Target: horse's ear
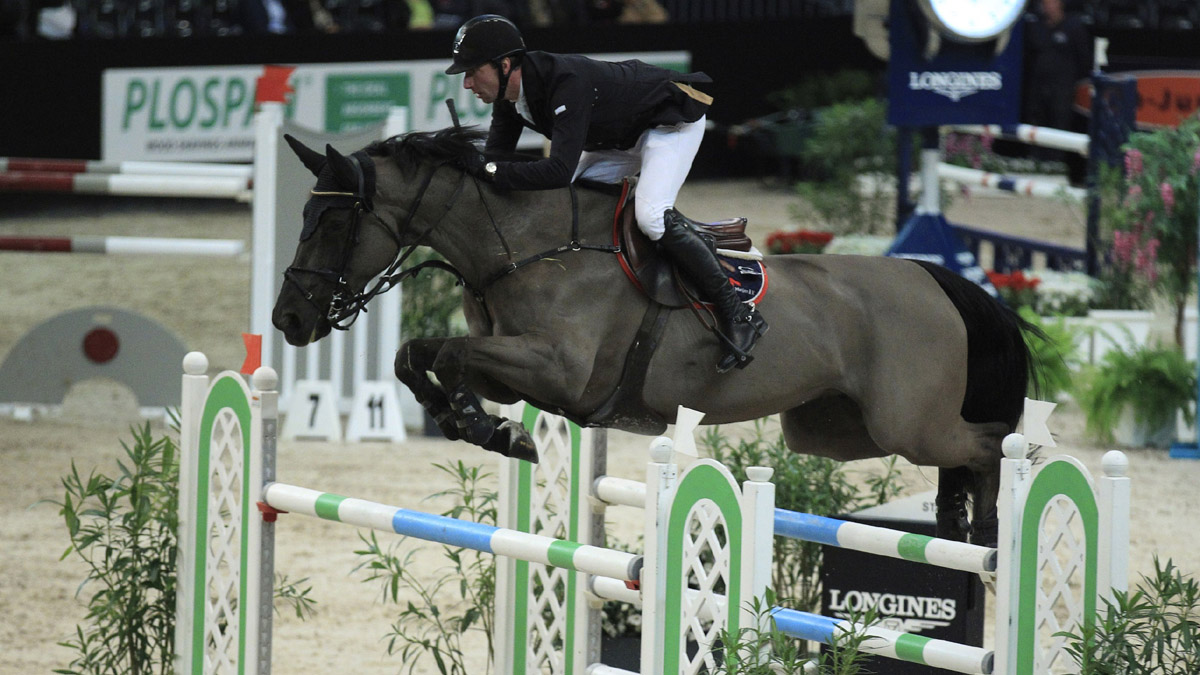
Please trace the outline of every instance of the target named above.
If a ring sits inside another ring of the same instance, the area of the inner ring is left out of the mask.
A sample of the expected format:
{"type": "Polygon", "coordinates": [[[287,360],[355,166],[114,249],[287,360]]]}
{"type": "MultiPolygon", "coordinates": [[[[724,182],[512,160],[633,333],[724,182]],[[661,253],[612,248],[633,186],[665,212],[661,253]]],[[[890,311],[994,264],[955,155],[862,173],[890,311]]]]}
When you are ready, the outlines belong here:
{"type": "Polygon", "coordinates": [[[319,176],[326,163],[326,157],[322,155],[318,152],[309,148],[291,135],[285,134],[284,136],[285,140],[301,161],[305,167],[311,171],[315,176],[319,176]]]}
{"type": "Polygon", "coordinates": [[[359,184],[359,175],[352,162],[346,157],[339,152],[331,145],[327,144],[326,149],[326,157],[333,172],[334,177],[339,186],[357,191],[359,184]]]}

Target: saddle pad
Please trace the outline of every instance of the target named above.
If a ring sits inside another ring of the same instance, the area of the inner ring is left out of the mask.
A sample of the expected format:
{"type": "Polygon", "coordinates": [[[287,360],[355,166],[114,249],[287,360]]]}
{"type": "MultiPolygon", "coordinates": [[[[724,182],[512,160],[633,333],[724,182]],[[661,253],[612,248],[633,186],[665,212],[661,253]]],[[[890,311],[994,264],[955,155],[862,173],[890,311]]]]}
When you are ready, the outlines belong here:
{"type": "Polygon", "coordinates": [[[765,296],[768,284],[768,277],[764,263],[759,260],[749,260],[731,257],[718,253],[718,257],[740,300],[757,305],[765,296]]]}

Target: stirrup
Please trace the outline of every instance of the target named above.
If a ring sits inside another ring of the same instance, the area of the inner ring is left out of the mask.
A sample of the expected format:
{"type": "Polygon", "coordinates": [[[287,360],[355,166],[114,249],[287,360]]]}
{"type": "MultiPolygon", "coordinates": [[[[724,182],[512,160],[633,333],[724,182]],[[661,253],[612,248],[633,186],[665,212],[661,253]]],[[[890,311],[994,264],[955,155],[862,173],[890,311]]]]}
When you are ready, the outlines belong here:
{"type": "Polygon", "coordinates": [[[744,351],[733,342],[731,337],[718,330],[714,331],[726,350],[717,364],[717,373],[726,373],[734,368],[743,369],[752,362],[754,357],[750,355],[758,340],[769,330],[769,326],[758,312],[751,307],[744,316],[733,319],[732,323],[746,323],[753,329],[754,333],[749,345],[744,351]]]}

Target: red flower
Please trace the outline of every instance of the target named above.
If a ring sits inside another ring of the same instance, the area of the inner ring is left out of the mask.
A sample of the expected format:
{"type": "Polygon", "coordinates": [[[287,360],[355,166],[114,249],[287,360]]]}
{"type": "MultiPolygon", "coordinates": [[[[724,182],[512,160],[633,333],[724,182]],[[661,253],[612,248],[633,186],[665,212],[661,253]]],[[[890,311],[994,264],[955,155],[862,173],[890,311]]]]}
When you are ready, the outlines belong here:
{"type": "Polygon", "coordinates": [[[796,253],[820,253],[833,238],[833,234],[828,232],[802,230],[788,232],[778,231],[770,234],[767,239],[767,247],[770,252],[783,254],[796,253]]]}

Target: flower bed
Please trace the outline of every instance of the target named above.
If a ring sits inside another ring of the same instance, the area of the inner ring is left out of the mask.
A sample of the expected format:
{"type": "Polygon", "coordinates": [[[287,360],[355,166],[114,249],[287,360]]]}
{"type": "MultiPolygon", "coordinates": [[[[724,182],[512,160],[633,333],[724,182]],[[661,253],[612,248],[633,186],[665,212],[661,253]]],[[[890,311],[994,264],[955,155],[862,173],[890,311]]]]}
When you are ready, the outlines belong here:
{"type": "Polygon", "coordinates": [[[798,231],[777,231],[769,235],[766,242],[768,251],[774,254],[787,254],[802,253],[813,254],[823,252],[834,236],[831,232],[800,230],[798,231]]]}

